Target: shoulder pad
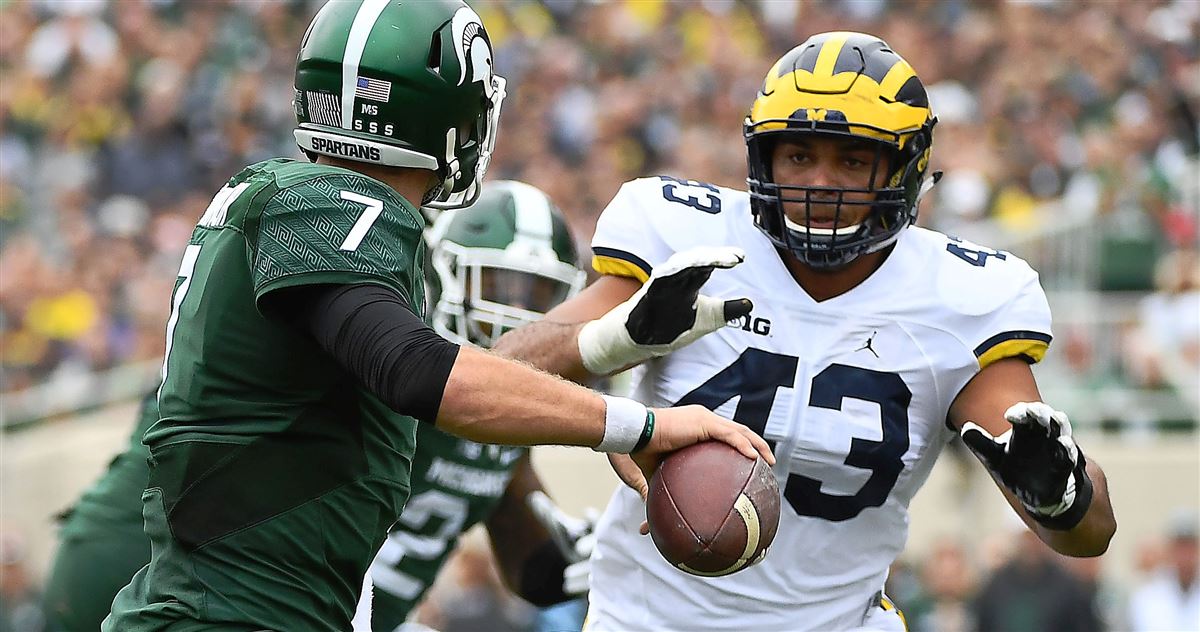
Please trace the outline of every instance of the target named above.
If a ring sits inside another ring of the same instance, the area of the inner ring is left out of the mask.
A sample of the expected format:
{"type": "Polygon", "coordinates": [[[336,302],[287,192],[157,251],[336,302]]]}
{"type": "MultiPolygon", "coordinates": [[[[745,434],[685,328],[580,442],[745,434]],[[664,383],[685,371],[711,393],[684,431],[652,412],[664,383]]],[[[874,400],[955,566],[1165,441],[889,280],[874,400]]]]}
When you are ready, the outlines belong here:
{"type": "Polygon", "coordinates": [[[639,277],[643,280],[652,268],[677,252],[704,245],[723,245],[729,242],[728,230],[731,222],[744,220],[742,208],[749,206],[738,198],[747,194],[705,183],[666,176],[655,176],[630,181],[624,184],[600,216],[592,241],[593,253],[600,258],[592,263],[600,273],[639,277]],[[640,270],[634,270],[625,263],[632,263],[640,270]]]}
{"type": "Polygon", "coordinates": [[[1038,285],[1038,274],[1022,259],[1008,252],[995,250],[972,242],[930,231],[925,231],[934,237],[937,261],[935,265],[938,295],[943,302],[954,311],[967,315],[979,315],[992,312],[1013,299],[1031,284],[1038,285]]]}
{"type": "Polygon", "coordinates": [[[929,255],[935,262],[932,267],[937,304],[944,310],[939,317],[941,324],[959,338],[976,357],[981,368],[1004,357],[1021,356],[1032,362],[1041,360],[1051,340],[1051,313],[1036,272],[1023,260],[1008,252],[998,251],[939,233],[915,228],[928,245],[929,255]]]}
{"type": "Polygon", "coordinates": [[[720,245],[727,241],[726,226],[739,215],[738,192],[707,183],[664,176],[656,176],[636,180],[631,183],[639,199],[643,201],[647,221],[652,229],[677,251],[701,245],[720,245]]]}

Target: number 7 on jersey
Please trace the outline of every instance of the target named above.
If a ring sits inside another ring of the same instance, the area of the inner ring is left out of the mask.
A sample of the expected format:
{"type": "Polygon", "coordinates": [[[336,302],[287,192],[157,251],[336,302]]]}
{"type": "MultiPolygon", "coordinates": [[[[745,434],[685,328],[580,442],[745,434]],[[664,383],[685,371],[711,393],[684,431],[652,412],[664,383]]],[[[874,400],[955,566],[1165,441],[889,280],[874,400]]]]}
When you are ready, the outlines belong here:
{"type": "Polygon", "coordinates": [[[340,192],[341,199],[362,204],[366,207],[363,213],[355,223],[338,249],[345,251],[355,251],[368,231],[381,214],[383,207],[383,201],[352,192],[344,190],[340,192]]]}
{"type": "Polygon", "coordinates": [[[161,395],[162,385],[166,380],[168,365],[174,333],[179,317],[180,307],[190,286],[196,264],[201,248],[201,244],[191,244],[186,247],[177,276],[181,281],[176,289],[172,298],[172,307],[166,330],[166,345],[161,373],[161,381],[159,389],[161,395]]]}

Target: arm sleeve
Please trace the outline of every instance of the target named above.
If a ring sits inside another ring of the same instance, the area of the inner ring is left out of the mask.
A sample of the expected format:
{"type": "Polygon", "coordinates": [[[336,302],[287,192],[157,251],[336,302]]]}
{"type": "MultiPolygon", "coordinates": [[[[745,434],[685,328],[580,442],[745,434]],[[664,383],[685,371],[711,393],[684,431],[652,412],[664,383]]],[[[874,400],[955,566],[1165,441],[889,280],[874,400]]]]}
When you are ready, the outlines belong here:
{"type": "Polygon", "coordinates": [[[530,554],[522,566],[520,584],[517,588],[519,596],[538,607],[546,607],[570,600],[572,597],[564,592],[564,574],[569,563],[555,543],[549,539],[530,554]]]}
{"type": "Polygon", "coordinates": [[[394,289],[380,285],[369,284],[301,286],[273,292],[265,297],[264,307],[269,316],[283,320],[308,334],[348,372],[394,411],[431,423],[436,419],[445,386],[458,353],[459,346],[440,337],[413,313],[394,289]]]}

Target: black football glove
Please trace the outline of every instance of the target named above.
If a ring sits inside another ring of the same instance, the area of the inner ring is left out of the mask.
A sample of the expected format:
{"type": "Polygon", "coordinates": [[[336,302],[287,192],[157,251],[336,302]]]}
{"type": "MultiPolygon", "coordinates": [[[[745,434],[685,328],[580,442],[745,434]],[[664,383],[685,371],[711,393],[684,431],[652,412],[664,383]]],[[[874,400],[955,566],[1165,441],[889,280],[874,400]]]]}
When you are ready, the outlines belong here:
{"type": "Polygon", "coordinates": [[[1066,414],[1040,402],[1020,402],[1006,410],[1005,417],[1013,427],[996,438],[973,422],[964,423],[961,434],[963,441],[1017,498],[1032,517],[1045,527],[1057,530],[1070,530],[1083,518],[1092,499],[1092,484],[1086,472],[1086,460],[1071,436],[1071,427],[1066,414]]]}
{"type": "Polygon", "coordinates": [[[699,247],[675,254],[655,269],[649,279],[632,297],[603,316],[586,324],[579,333],[578,346],[584,366],[593,374],[605,375],[619,369],[670,353],[750,313],[753,304],[746,298],[727,300],[701,295],[699,291],[716,268],[730,268],[741,263],[746,255],[739,249],[732,247],[699,247]]]}

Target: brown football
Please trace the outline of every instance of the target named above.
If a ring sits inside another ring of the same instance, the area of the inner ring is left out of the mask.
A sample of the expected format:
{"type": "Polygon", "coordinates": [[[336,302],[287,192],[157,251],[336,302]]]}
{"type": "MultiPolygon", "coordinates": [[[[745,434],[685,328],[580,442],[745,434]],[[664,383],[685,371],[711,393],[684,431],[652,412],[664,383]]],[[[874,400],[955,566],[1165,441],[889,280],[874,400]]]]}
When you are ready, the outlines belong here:
{"type": "Polygon", "coordinates": [[[647,502],[647,519],[653,541],[664,558],[683,571],[699,576],[712,577],[728,575],[753,565],[764,557],[777,531],[780,512],[780,493],[771,468],[761,458],[751,460],[723,442],[708,441],[677,451],[664,460],[650,481],[647,502]]]}

